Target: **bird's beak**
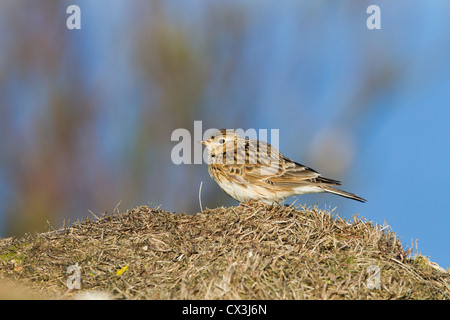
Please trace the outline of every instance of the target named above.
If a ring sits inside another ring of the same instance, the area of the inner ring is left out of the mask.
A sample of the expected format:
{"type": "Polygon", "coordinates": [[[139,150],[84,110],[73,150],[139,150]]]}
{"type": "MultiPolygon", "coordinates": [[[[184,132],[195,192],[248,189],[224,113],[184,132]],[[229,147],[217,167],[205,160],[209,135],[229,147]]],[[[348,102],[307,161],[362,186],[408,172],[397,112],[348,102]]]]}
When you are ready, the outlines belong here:
{"type": "Polygon", "coordinates": [[[208,140],[199,141],[202,142],[200,143],[206,146],[211,142],[209,138],[208,140]]]}

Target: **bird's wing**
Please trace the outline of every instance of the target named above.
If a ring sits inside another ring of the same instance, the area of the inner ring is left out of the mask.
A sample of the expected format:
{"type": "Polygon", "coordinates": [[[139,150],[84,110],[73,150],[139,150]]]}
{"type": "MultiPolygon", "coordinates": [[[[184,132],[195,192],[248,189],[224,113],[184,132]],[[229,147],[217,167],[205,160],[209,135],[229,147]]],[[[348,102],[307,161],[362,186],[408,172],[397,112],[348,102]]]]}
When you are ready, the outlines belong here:
{"type": "Polygon", "coordinates": [[[266,142],[248,139],[245,139],[243,146],[234,149],[235,163],[223,165],[228,174],[237,175],[236,179],[242,181],[242,178],[249,183],[261,182],[282,187],[295,187],[307,183],[311,183],[335,185],[339,185],[340,181],[325,178],[320,176],[318,172],[308,167],[295,162],[290,159],[283,156],[278,150],[266,142]]]}
{"type": "Polygon", "coordinates": [[[325,184],[330,185],[341,185],[340,181],[335,180],[326,178],[321,176],[318,172],[313,169],[293,161],[285,157],[284,156],[281,162],[284,169],[280,174],[275,175],[268,179],[276,185],[288,187],[295,187],[302,184],[306,183],[310,184],[311,183],[319,185],[325,184]]]}
{"type": "Polygon", "coordinates": [[[242,145],[234,146],[232,155],[235,157],[228,161],[224,158],[223,164],[221,168],[231,181],[238,183],[248,183],[252,184],[260,182],[268,182],[266,180],[274,176],[278,175],[284,170],[279,161],[282,156],[276,148],[265,142],[249,139],[241,140],[242,145]]]}
{"type": "Polygon", "coordinates": [[[243,146],[234,150],[234,163],[225,163],[222,168],[234,182],[241,183],[265,183],[282,187],[296,187],[305,184],[317,183],[319,185],[340,185],[339,181],[322,177],[318,172],[308,167],[295,162],[290,159],[285,157],[275,148],[266,142],[248,139],[246,139],[243,146]]]}
{"type": "Polygon", "coordinates": [[[279,157],[270,159],[266,158],[256,164],[246,164],[240,168],[242,173],[249,182],[256,180],[278,186],[283,187],[296,187],[308,183],[306,184],[329,185],[341,185],[340,181],[326,178],[321,176],[318,172],[313,169],[293,161],[290,159],[285,157],[280,153],[274,155],[279,157]]]}

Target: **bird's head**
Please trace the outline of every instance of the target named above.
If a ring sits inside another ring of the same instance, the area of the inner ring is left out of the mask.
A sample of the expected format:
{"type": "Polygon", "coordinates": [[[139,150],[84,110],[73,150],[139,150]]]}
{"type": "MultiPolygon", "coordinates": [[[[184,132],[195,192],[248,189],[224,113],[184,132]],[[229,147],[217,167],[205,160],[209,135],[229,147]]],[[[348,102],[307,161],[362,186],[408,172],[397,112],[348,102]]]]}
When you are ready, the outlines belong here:
{"type": "Polygon", "coordinates": [[[231,130],[227,129],[221,129],[216,131],[211,135],[209,139],[200,142],[207,147],[210,153],[215,154],[222,153],[228,150],[232,150],[236,146],[239,139],[242,139],[238,134],[231,130]]]}

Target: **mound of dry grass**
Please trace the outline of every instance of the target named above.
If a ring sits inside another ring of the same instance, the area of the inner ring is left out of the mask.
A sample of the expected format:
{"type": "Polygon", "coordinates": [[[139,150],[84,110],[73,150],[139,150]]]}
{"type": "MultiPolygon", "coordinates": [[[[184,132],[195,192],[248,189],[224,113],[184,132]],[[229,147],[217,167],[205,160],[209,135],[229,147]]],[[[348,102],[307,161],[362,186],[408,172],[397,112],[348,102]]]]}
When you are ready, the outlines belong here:
{"type": "Polygon", "coordinates": [[[20,239],[0,239],[0,277],[18,281],[32,288],[33,294],[45,298],[75,298],[79,292],[95,291],[105,293],[114,298],[137,299],[448,299],[450,292],[449,281],[450,275],[421,256],[411,258],[393,232],[356,217],[349,221],[316,208],[274,207],[256,203],[227,208],[207,209],[195,215],[176,214],[143,206],[120,215],[108,216],[92,221],[88,219],[61,230],[26,236],[20,239]],[[68,267],[77,264],[80,270],[81,290],[67,290],[68,267]]]}

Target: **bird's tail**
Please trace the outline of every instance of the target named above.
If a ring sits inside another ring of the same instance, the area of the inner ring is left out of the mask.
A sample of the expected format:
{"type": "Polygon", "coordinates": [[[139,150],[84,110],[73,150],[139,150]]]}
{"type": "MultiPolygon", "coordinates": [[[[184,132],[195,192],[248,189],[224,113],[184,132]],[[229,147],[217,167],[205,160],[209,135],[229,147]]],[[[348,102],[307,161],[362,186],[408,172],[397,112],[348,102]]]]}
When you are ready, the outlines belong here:
{"type": "Polygon", "coordinates": [[[352,193],[347,192],[340,189],[329,186],[325,186],[321,188],[327,192],[331,193],[348,198],[362,202],[366,202],[367,200],[352,193]]]}

